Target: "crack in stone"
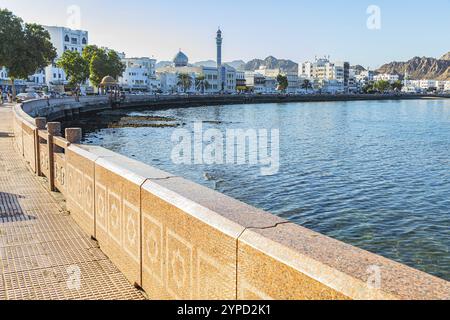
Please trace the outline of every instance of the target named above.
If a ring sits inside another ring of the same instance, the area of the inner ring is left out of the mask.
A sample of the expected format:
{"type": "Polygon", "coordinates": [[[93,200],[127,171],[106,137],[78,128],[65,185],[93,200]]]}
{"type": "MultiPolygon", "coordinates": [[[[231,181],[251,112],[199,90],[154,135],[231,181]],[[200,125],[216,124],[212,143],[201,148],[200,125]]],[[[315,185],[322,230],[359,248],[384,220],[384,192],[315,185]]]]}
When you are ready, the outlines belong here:
{"type": "Polygon", "coordinates": [[[247,227],[240,236],[242,236],[242,235],[245,231],[249,229],[262,230],[272,229],[276,228],[281,225],[289,224],[293,223],[289,221],[283,221],[285,222],[281,222],[274,224],[276,225],[265,227],[247,227]]]}
{"type": "Polygon", "coordinates": [[[178,176],[167,176],[169,177],[159,178],[148,178],[148,180],[153,181],[151,180],[158,181],[167,180],[175,178],[182,178],[178,176]]]}

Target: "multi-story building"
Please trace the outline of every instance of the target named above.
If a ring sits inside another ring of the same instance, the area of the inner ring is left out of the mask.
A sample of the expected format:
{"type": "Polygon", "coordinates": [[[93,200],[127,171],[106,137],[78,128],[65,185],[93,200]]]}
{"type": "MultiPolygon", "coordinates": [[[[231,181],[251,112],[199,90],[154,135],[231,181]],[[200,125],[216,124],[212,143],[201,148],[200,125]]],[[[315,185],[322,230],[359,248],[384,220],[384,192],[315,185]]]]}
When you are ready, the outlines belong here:
{"type": "Polygon", "coordinates": [[[264,76],[266,80],[266,93],[272,93],[276,92],[277,86],[278,85],[277,78],[280,75],[286,76],[288,81],[288,87],[285,91],[289,93],[294,93],[298,92],[299,88],[299,78],[297,72],[286,72],[278,68],[276,69],[269,69],[263,66],[259,69],[255,71],[255,72],[264,76]],[[275,86],[272,84],[275,83],[275,86]]]}
{"type": "Polygon", "coordinates": [[[358,85],[363,86],[369,83],[374,81],[374,72],[369,70],[364,70],[357,74],[355,75],[356,81],[360,84],[358,85]]]}
{"type": "Polygon", "coordinates": [[[350,64],[347,62],[331,62],[328,57],[316,59],[314,62],[306,62],[302,64],[301,70],[299,70],[300,77],[308,79],[320,85],[320,83],[326,84],[330,81],[336,81],[341,82],[347,91],[349,87],[350,75],[350,64]]]}
{"type": "Polygon", "coordinates": [[[139,90],[140,91],[154,91],[158,89],[158,85],[156,83],[156,71],[155,66],[157,60],[145,57],[141,58],[126,58],[122,55],[122,62],[125,64],[126,68],[124,72],[120,78],[119,76],[119,84],[124,90],[133,91],[139,90]]]}
{"type": "MultiPolygon", "coordinates": [[[[18,86],[25,85],[37,87],[42,86],[62,85],[67,84],[67,79],[64,71],[56,66],[57,59],[61,57],[64,52],[68,50],[82,52],[84,47],[88,45],[88,31],[74,30],[65,27],[49,26],[42,26],[49,32],[52,45],[55,47],[57,55],[56,59],[52,63],[52,64],[40,70],[37,70],[35,74],[31,75],[26,79],[19,81],[18,86]]],[[[4,83],[7,79],[7,73],[4,67],[2,68],[4,75],[4,83]]]]}
{"type": "Polygon", "coordinates": [[[272,89],[269,82],[269,87],[266,87],[266,77],[263,75],[257,72],[253,71],[246,71],[245,74],[246,85],[249,89],[255,93],[265,93],[272,89]]]}
{"type": "Polygon", "coordinates": [[[379,74],[374,76],[374,81],[387,81],[392,83],[400,80],[400,79],[399,75],[393,74],[379,74]]]}
{"type": "Polygon", "coordinates": [[[225,92],[226,93],[231,93],[236,92],[236,79],[237,75],[236,74],[236,70],[232,67],[228,65],[225,64],[221,66],[220,71],[220,75],[223,75],[222,83],[220,87],[221,91],[225,92]]]}
{"type": "Polygon", "coordinates": [[[299,77],[297,72],[288,72],[283,74],[287,77],[288,83],[287,93],[296,93],[298,92],[300,88],[299,77]]]}
{"type": "Polygon", "coordinates": [[[247,89],[246,86],[245,72],[243,71],[236,71],[236,90],[239,91],[244,91],[247,89]]]}
{"type": "Polygon", "coordinates": [[[435,89],[439,88],[438,87],[438,81],[434,80],[421,80],[420,83],[420,88],[424,90],[435,89]]]}
{"type": "MultiPolygon", "coordinates": [[[[56,66],[56,62],[62,55],[66,51],[76,51],[81,53],[88,44],[89,42],[88,31],[74,30],[64,27],[50,26],[43,26],[49,32],[53,46],[56,48],[57,56],[53,63],[44,69],[45,71],[45,81],[48,86],[57,85],[62,85],[67,84],[67,79],[64,71],[56,66]]],[[[33,75],[32,78],[40,78],[40,75],[33,75]]]]}

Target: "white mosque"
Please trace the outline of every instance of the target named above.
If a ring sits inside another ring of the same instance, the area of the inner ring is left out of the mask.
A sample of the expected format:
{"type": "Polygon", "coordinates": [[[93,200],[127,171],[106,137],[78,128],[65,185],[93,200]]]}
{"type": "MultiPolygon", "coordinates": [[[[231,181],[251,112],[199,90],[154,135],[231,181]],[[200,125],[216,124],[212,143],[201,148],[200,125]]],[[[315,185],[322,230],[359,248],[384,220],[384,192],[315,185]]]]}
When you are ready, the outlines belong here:
{"type": "Polygon", "coordinates": [[[232,93],[236,91],[236,70],[230,66],[222,63],[222,42],[223,44],[222,32],[219,27],[216,38],[217,50],[217,67],[196,66],[189,64],[189,59],[187,55],[180,50],[175,56],[173,60],[172,65],[160,68],[156,70],[159,79],[161,83],[161,87],[162,91],[171,93],[180,92],[184,92],[186,89],[179,85],[179,78],[182,74],[190,76],[192,85],[186,92],[191,93],[232,93]]]}

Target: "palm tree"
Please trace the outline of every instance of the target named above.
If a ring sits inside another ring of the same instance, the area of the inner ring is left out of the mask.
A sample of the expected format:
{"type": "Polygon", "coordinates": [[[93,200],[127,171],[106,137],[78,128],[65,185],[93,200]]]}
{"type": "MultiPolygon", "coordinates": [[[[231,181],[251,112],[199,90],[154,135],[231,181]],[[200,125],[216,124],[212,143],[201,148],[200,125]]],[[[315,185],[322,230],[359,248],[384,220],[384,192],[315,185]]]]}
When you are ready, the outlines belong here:
{"type": "Polygon", "coordinates": [[[208,88],[209,90],[210,85],[208,81],[206,79],[204,75],[201,75],[197,77],[195,83],[196,81],[196,85],[195,85],[197,90],[201,89],[201,91],[203,95],[208,88]]]}
{"type": "Polygon", "coordinates": [[[189,74],[183,73],[182,73],[178,75],[178,81],[177,85],[182,88],[184,93],[186,93],[191,87],[193,82],[192,78],[189,74]]]}
{"type": "Polygon", "coordinates": [[[308,91],[308,89],[312,88],[312,85],[310,81],[311,80],[305,79],[302,84],[301,87],[301,88],[306,90],[307,93],[308,91]]]}

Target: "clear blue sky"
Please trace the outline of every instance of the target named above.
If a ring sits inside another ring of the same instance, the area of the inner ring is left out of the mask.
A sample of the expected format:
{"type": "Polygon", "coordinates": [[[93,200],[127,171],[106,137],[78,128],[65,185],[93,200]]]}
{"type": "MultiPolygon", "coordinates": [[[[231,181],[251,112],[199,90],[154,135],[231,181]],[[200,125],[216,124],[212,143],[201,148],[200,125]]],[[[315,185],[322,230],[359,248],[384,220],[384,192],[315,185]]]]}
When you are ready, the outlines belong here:
{"type": "Polygon", "coordinates": [[[335,60],[347,60],[354,64],[375,67],[392,60],[404,60],[416,56],[440,56],[450,50],[449,36],[450,32],[450,0],[413,1],[401,0],[318,0],[314,1],[294,0],[148,0],[107,1],[103,0],[0,0],[0,7],[7,8],[27,21],[50,25],[67,25],[67,7],[76,3],[81,9],[81,28],[90,31],[90,42],[126,52],[128,56],[153,56],[159,60],[170,60],[180,47],[193,61],[215,59],[215,32],[219,24],[224,31],[224,60],[263,58],[269,55],[291,59],[297,62],[313,59],[315,55],[330,55],[335,60]],[[369,16],[366,12],[368,6],[374,4],[381,8],[381,29],[374,31],[367,28],[366,23],[369,16]]]}

